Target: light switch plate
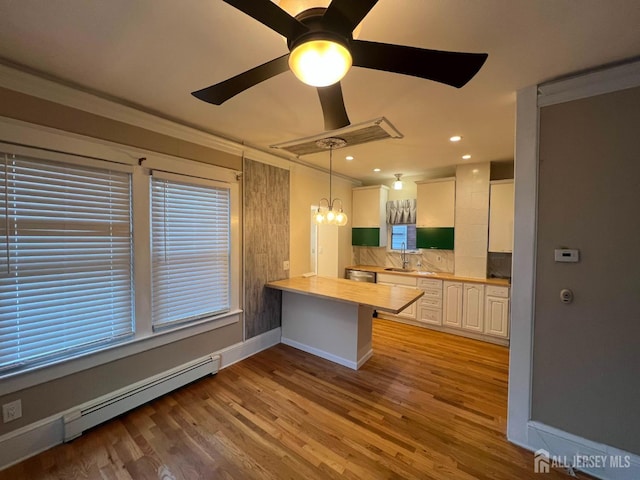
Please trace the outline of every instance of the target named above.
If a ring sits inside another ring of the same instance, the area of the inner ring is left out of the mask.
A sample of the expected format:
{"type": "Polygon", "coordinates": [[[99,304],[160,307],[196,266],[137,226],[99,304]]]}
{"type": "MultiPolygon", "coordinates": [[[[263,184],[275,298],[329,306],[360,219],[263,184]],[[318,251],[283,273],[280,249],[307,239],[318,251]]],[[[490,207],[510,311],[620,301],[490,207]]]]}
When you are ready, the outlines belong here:
{"type": "Polygon", "coordinates": [[[554,249],[554,258],[555,262],[559,262],[574,263],[579,261],[579,249],[569,249],[563,248],[561,249],[554,249]]]}

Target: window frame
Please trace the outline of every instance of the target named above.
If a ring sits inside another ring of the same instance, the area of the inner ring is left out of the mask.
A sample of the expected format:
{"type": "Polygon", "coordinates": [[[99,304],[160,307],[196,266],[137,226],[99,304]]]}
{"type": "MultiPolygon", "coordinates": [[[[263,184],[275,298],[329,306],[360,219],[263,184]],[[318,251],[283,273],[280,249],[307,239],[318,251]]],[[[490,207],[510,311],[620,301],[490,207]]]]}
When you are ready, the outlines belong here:
{"type": "MultiPolygon", "coordinates": [[[[388,224],[387,233],[388,238],[387,245],[387,251],[391,253],[401,253],[403,249],[397,249],[393,248],[393,242],[392,244],[393,236],[393,227],[400,226],[408,227],[412,226],[416,228],[415,222],[410,224],[388,224]]],[[[407,248],[404,253],[411,254],[420,254],[420,249],[416,247],[414,248],[407,248]]]]}
{"type": "Polygon", "coordinates": [[[94,350],[41,365],[36,365],[0,374],[0,396],[62,377],[213,330],[241,322],[241,274],[240,269],[242,252],[240,222],[241,198],[238,172],[234,170],[134,148],[106,141],[100,141],[8,119],[0,119],[4,131],[0,143],[4,150],[14,149],[33,157],[47,160],[58,159],[70,163],[104,162],[112,166],[120,164],[121,168],[131,169],[133,251],[134,305],[135,333],[132,338],[94,350]],[[173,173],[218,181],[229,185],[231,198],[230,223],[231,227],[230,292],[231,296],[230,309],[227,313],[212,318],[164,329],[154,332],[151,324],[150,287],[150,235],[149,174],[151,168],[173,173]]]}

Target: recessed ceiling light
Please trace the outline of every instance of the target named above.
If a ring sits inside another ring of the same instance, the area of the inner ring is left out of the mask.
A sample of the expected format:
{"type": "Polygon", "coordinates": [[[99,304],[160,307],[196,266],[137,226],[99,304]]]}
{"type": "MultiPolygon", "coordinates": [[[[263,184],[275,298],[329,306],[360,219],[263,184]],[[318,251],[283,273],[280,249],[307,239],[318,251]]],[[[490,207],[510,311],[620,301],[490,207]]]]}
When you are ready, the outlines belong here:
{"type": "Polygon", "coordinates": [[[349,155],[344,158],[348,161],[350,161],[354,159],[354,157],[353,156],[349,155]]]}
{"type": "Polygon", "coordinates": [[[452,142],[458,142],[463,138],[459,135],[455,135],[449,138],[451,139],[448,139],[452,142]]]}
{"type": "Polygon", "coordinates": [[[462,156],[462,159],[467,160],[471,158],[471,155],[467,154],[466,154],[462,156]]]}
{"type": "Polygon", "coordinates": [[[375,172],[379,172],[382,170],[379,168],[374,168],[373,171],[375,172]]]}

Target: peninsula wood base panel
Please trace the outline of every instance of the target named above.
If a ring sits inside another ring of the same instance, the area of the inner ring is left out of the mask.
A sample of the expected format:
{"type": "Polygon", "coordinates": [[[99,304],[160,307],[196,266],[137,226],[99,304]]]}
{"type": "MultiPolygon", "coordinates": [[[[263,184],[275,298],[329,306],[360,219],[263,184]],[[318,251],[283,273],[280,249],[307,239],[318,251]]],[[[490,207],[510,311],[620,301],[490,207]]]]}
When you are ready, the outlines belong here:
{"type": "Polygon", "coordinates": [[[356,370],[372,356],[372,319],[373,311],[371,307],[283,291],[282,304],[282,343],[286,344],[328,360],[356,370]]]}

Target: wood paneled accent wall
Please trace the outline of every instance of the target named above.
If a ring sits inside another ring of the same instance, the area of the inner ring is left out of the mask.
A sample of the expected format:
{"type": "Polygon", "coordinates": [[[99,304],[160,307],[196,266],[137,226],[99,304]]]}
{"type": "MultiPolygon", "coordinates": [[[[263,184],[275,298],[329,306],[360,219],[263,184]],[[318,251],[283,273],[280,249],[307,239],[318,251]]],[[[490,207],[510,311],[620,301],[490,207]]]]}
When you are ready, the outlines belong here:
{"type": "Polygon", "coordinates": [[[281,292],[263,287],[265,282],[288,278],[288,271],[283,269],[283,262],[289,260],[290,237],[289,208],[290,190],[289,186],[290,178],[289,171],[284,169],[251,160],[245,159],[243,163],[244,219],[244,277],[245,281],[244,300],[245,335],[247,339],[266,332],[280,326],[281,314],[281,292]]]}

